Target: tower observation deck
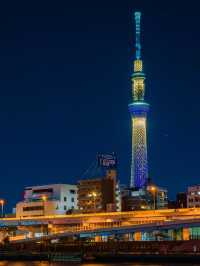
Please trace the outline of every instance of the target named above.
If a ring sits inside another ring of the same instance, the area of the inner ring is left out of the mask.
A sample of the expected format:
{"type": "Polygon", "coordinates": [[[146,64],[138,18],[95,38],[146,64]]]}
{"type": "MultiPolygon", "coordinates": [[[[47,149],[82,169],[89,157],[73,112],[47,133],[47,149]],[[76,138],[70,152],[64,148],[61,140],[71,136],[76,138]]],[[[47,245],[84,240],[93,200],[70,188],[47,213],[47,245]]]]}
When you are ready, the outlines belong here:
{"type": "Polygon", "coordinates": [[[148,171],[147,148],[146,123],[148,110],[149,110],[149,105],[144,101],[145,89],[145,75],[143,71],[143,62],[141,58],[140,28],[141,12],[135,12],[136,38],[136,42],[135,46],[136,50],[136,58],[133,63],[132,84],[132,101],[129,105],[129,110],[131,115],[132,123],[132,147],[131,170],[131,175],[130,186],[139,189],[145,187],[147,183],[148,177],[148,171]]]}

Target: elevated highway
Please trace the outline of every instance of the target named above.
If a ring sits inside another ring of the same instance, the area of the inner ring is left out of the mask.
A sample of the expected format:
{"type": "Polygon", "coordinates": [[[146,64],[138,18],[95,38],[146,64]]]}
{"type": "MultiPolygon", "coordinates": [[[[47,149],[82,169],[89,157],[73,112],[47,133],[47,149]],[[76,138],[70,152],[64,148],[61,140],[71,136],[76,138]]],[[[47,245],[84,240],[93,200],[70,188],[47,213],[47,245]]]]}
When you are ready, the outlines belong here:
{"type": "Polygon", "coordinates": [[[67,228],[64,230],[57,230],[57,232],[53,232],[49,233],[46,235],[38,237],[28,237],[25,235],[21,235],[18,237],[11,237],[10,240],[14,242],[37,242],[43,240],[51,240],[77,236],[88,237],[116,235],[130,234],[140,232],[148,232],[166,230],[176,230],[184,228],[185,229],[195,227],[200,227],[200,218],[196,220],[195,219],[193,220],[189,219],[189,220],[174,221],[168,222],[170,221],[162,222],[157,222],[146,224],[135,225],[123,226],[118,226],[116,225],[112,227],[107,225],[107,226],[96,228],[67,228]]]}
{"type": "Polygon", "coordinates": [[[110,212],[102,213],[80,214],[63,215],[49,216],[28,217],[6,218],[0,219],[0,228],[4,227],[8,227],[24,225],[25,226],[35,226],[43,224],[64,225],[84,225],[106,223],[121,223],[129,225],[136,224],[146,224],[153,223],[156,221],[164,222],[165,221],[172,221],[196,219],[200,218],[200,208],[189,208],[187,209],[174,209],[152,210],[139,211],[121,212],[110,212]]]}
{"type": "Polygon", "coordinates": [[[189,238],[189,233],[187,229],[194,227],[200,227],[200,208],[192,208],[190,209],[172,209],[158,210],[142,211],[120,212],[103,213],[83,214],[62,215],[54,216],[26,217],[0,219],[0,231],[2,232],[9,231],[11,241],[38,241],[44,237],[49,240],[64,238],[75,236],[90,237],[106,235],[135,234],[145,232],[168,230],[184,230],[185,238],[189,238]]]}

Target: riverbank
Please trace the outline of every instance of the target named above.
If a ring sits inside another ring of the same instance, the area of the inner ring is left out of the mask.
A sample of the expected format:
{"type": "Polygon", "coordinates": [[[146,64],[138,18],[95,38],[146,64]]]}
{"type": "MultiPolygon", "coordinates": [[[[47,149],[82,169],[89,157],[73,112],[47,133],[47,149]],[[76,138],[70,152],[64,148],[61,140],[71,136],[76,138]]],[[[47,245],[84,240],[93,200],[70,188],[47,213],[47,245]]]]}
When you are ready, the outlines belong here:
{"type": "Polygon", "coordinates": [[[49,253],[43,252],[44,253],[30,252],[0,252],[0,261],[5,261],[3,260],[12,261],[60,261],[74,263],[79,263],[83,262],[90,263],[88,262],[103,263],[131,262],[156,263],[167,263],[165,262],[174,263],[200,263],[200,254],[145,254],[123,253],[114,254],[109,253],[93,254],[86,254],[82,255],[79,253],[69,253],[61,252],[63,253],[53,252],[49,253]]]}
{"type": "Polygon", "coordinates": [[[122,253],[120,254],[100,254],[96,255],[94,261],[97,262],[130,262],[157,263],[161,263],[165,262],[174,263],[200,263],[200,254],[138,254],[122,253]]]}

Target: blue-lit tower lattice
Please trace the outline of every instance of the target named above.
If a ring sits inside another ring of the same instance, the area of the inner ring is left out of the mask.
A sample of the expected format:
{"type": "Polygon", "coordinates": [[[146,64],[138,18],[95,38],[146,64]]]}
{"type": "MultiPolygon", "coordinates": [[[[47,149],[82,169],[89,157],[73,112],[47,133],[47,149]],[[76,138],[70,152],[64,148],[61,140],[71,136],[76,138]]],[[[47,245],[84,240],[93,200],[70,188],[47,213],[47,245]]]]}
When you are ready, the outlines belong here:
{"type": "Polygon", "coordinates": [[[143,71],[143,63],[141,57],[140,31],[140,26],[141,12],[135,12],[136,36],[136,46],[135,44],[136,52],[136,58],[133,65],[132,84],[132,103],[129,104],[129,110],[131,114],[132,124],[132,150],[131,173],[131,177],[130,186],[139,189],[145,187],[146,184],[147,186],[148,174],[147,145],[146,126],[147,114],[149,109],[149,105],[144,101],[145,87],[145,75],[143,71]]]}

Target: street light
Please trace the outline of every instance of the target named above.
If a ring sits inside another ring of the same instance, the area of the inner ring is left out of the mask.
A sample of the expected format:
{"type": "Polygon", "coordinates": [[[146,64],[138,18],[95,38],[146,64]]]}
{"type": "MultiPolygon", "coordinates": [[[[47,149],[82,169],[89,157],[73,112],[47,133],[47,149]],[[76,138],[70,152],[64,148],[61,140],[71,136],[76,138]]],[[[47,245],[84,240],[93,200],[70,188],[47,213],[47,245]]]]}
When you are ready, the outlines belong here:
{"type": "Polygon", "coordinates": [[[0,201],[1,209],[1,216],[3,219],[4,215],[4,208],[5,200],[1,199],[0,201]]]}
{"type": "Polygon", "coordinates": [[[43,216],[45,216],[45,203],[47,200],[47,196],[45,195],[42,196],[43,206],[43,216]]]}
{"type": "Polygon", "coordinates": [[[96,210],[96,201],[97,193],[94,191],[88,194],[88,196],[92,198],[93,202],[94,207],[93,205],[94,210],[96,210]]]}
{"type": "Polygon", "coordinates": [[[150,189],[151,193],[152,191],[154,202],[154,209],[156,209],[156,194],[157,188],[155,186],[151,186],[150,189]]]}
{"type": "MultiPolygon", "coordinates": [[[[46,195],[42,195],[41,200],[42,198],[43,204],[43,216],[45,216],[45,203],[47,200],[47,196],[46,195]]],[[[41,231],[44,236],[44,232],[43,223],[41,223],[41,231]]]]}

